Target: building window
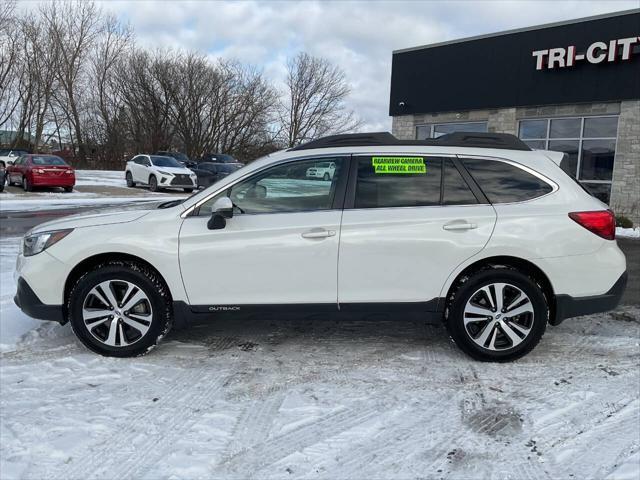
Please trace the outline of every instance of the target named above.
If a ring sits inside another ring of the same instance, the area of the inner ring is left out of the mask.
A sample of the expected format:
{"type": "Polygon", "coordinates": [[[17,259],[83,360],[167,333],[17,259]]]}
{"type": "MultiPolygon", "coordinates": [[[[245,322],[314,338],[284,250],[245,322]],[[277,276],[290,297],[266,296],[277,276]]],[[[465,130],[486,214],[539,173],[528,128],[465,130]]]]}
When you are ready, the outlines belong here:
{"type": "Polygon", "coordinates": [[[421,140],[431,138],[437,138],[443,135],[456,132],[487,132],[487,122],[460,122],[458,123],[446,123],[426,125],[420,125],[416,127],[416,139],[421,140]]]}
{"type": "Polygon", "coordinates": [[[519,137],[533,149],[545,149],[563,152],[569,156],[561,165],[566,172],[578,180],[595,196],[609,204],[617,134],[618,116],[598,116],[596,117],[583,117],[540,119],[528,119],[519,121],[519,137]]]}

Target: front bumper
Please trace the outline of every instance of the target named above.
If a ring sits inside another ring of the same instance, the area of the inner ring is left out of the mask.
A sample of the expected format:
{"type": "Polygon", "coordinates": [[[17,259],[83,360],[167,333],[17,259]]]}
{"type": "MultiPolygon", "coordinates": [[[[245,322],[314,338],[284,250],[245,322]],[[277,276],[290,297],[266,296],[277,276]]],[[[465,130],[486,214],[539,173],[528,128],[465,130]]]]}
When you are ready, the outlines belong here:
{"type": "Polygon", "coordinates": [[[37,319],[55,321],[61,324],[67,323],[64,314],[63,305],[49,305],[43,304],[36,294],[22,277],[19,277],[17,281],[17,291],[14,300],[15,304],[26,314],[31,317],[37,319]]]}
{"type": "Polygon", "coordinates": [[[628,275],[625,271],[606,294],[583,297],[574,297],[570,295],[561,294],[556,296],[556,302],[555,315],[550,320],[550,325],[559,325],[564,319],[585,315],[604,312],[615,309],[618,305],[622,297],[626,287],[628,275]]]}

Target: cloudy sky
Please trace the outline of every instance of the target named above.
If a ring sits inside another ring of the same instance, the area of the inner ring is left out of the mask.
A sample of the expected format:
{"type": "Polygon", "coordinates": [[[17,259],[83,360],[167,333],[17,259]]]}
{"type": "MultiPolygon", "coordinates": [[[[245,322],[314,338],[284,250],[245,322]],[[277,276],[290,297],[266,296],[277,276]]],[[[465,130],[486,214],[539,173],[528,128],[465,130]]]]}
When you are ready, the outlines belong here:
{"type": "Polygon", "coordinates": [[[287,57],[301,50],[329,59],[342,67],[352,88],[349,104],[363,120],[367,130],[389,130],[388,101],[390,84],[391,54],[393,50],[510,29],[640,7],[640,0],[562,1],[558,0],[510,1],[397,1],[267,2],[239,1],[228,2],[200,1],[115,1],[101,2],[102,8],[113,12],[133,27],[139,44],[149,47],[173,47],[199,50],[213,57],[232,57],[258,66],[277,84],[283,80],[287,57]]]}

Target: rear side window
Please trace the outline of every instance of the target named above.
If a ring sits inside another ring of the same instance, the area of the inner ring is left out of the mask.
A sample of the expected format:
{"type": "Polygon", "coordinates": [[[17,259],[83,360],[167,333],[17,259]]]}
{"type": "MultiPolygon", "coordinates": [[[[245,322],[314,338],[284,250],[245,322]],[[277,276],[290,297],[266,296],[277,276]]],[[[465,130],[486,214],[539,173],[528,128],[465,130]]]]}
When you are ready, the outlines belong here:
{"type": "Polygon", "coordinates": [[[463,159],[464,165],[491,203],[509,203],[525,201],[550,193],[553,189],[549,184],[544,181],[520,168],[505,162],[482,159],[463,159]]]}
{"type": "Polygon", "coordinates": [[[442,158],[419,156],[389,156],[382,155],[361,157],[357,158],[357,178],[354,208],[374,208],[428,206],[440,205],[440,189],[442,169],[442,158]]]}
{"type": "Polygon", "coordinates": [[[443,193],[443,205],[464,205],[477,204],[478,202],[475,196],[451,159],[444,159],[444,166],[443,193]]]}

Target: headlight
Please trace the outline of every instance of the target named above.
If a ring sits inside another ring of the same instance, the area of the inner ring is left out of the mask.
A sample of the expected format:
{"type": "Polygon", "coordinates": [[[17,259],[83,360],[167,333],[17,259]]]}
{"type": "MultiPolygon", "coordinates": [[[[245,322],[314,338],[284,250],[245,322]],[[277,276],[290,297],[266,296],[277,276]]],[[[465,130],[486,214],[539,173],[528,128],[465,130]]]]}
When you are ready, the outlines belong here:
{"type": "Polygon", "coordinates": [[[74,230],[72,229],[62,230],[38,233],[30,235],[24,237],[23,242],[23,256],[32,256],[42,252],[43,251],[61,240],[74,230]]]}
{"type": "Polygon", "coordinates": [[[169,172],[159,171],[157,172],[163,175],[172,176],[173,174],[169,172]]]}

